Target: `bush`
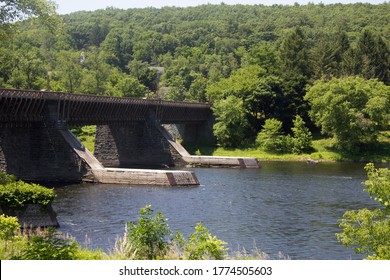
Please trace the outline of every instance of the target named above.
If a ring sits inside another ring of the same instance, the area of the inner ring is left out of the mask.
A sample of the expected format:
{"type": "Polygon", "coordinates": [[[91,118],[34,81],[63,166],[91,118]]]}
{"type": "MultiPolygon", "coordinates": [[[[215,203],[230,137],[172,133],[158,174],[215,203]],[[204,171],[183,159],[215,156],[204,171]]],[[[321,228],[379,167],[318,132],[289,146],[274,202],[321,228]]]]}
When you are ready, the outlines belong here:
{"type": "Polygon", "coordinates": [[[172,234],[167,223],[167,219],[164,218],[161,212],[158,212],[156,216],[153,217],[153,211],[150,205],[140,209],[140,216],[136,224],[130,223],[128,225],[128,239],[136,251],[136,259],[146,259],[151,260],[163,257],[167,251],[169,243],[166,238],[172,234]]]}
{"type": "Polygon", "coordinates": [[[217,260],[223,260],[226,256],[226,252],[227,250],[225,246],[226,244],[225,242],[210,234],[209,230],[200,223],[198,223],[195,228],[195,232],[191,234],[187,244],[186,245],[184,251],[187,256],[188,260],[208,260],[212,259],[217,260]]]}
{"type": "Polygon", "coordinates": [[[18,233],[20,226],[16,217],[8,217],[3,214],[0,217],[0,239],[3,240],[7,241],[13,239],[14,236],[18,233]]]}
{"type": "Polygon", "coordinates": [[[293,122],[294,126],[292,129],[293,134],[292,143],[292,152],[295,154],[301,154],[301,153],[309,151],[312,147],[312,135],[308,128],[305,125],[305,123],[302,118],[301,118],[298,114],[293,122]]]}
{"type": "Polygon", "coordinates": [[[53,201],[56,196],[54,190],[46,188],[42,186],[35,184],[31,184],[21,181],[13,182],[4,185],[0,185],[0,206],[15,209],[21,209],[27,204],[38,204],[44,207],[49,205],[53,201]]]}
{"type": "Polygon", "coordinates": [[[11,183],[16,181],[16,180],[15,176],[11,175],[8,174],[1,170],[0,171],[0,185],[3,185],[11,183]]]}
{"type": "Polygon", "coordinates": [[[273,152],[280,153],[289,152],[291,149],[291,142],[292,144],[291,138],[283,135],[282,128],[282,122],[276,119],[267,119],[264,124],[262,129],[257,136],[256,140],[256,144],[261,147],[268,152],[273,152]]]}
{"type": "Polygon", "coordinates": [[[47,236],[42,236],[32,235],[28,241],[26,248],[22,254],[21,259],[26,260],[72,260],[76,259],[78,248],[78,244],[71,240],[58,238],[51,235],[47,236]]]}
{"type": "Polygon", "coordinates": [[[366,209],[346,211],[342,218],[339,222],[343,232],[336,234],[338,241],[348,247],[352,247],[356,254],[366,254],[368,259],[383,259],[390,260],[390,170],[386,168],[376,169],[373,164],[368,164],[366,168],[368,179],[365,183],[366,189],[370,196],[380,204],[380,207],[372,210],[366,209]]]}

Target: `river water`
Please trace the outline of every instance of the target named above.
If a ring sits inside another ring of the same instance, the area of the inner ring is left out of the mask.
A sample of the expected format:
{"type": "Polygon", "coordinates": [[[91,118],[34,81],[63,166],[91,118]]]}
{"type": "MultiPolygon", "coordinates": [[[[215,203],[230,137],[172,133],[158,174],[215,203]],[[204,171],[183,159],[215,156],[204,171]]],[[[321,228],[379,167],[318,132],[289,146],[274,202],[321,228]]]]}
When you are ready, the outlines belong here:
{"type": "Polygon", "coordinates": [[[193,232],[196,223],[201,222],[210,230],[211,234],[227,242],[231,251],[245,250],[249,252],[254,248],[264,251],[272,259],[288,258],[304,260],[309,259],[361,259],[363,256],[356,256],[353,251],[338,243],[334,233],[339,232],[338,221],[346,210],[375,206],[375,202],[370,199],[362,184],[366,177],[363,164],[347,163],[331,163],[309,164],[302,162],[262,162],[262,169],[194,169],[202,185],[197,187],[157,187],[87,184],[56,187],[57,197],[53,206],[58,215],[60,230],[73,236],[79,242],[85,246],[92,248],[98,247],[108,251],[113,247],[117,236],[123,236],[126,222],[136,222],[140,208],[150,204],[155,211],[162,211],[172,231],[180,230],[186,238],[193,232]]]}

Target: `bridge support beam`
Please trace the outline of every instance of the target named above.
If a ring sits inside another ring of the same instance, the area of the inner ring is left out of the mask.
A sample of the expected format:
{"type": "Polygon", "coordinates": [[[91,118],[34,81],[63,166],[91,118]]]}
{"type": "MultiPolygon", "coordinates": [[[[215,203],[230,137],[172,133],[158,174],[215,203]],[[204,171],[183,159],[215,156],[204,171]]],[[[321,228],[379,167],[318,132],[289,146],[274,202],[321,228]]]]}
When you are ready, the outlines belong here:
{"type": "Polygon", "coordinates": [[[153,122],[154,121],[148,121],[135,123],[102,125],[97,126],[94,155],[104,166],[109,167],[136,168],[157,168],[170,167],[175,165],[175,158],[180,157],[172,152],[172,148],[153,122]]]}
{"type": "Polygon", "coordinates": [[[56,129],[47,127],[41,123],[27,127],[2,127],[0,130],[0,168],[8,173],[15,175],[18,179],[29,181],[50,182],[81,182],[88,169],[81,159],[76,155],[56,129]]]}

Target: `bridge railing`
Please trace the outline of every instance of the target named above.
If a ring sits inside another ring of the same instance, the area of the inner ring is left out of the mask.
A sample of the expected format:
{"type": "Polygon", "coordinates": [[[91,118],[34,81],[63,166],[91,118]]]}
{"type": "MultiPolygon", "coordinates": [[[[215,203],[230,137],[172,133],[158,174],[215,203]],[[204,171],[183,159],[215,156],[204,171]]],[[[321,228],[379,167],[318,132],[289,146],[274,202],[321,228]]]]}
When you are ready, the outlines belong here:
{"type": "Polygon", "coordinates": [[[189,102],[183,101],[176,101],[157,99],[143,99],[131,97],[123,97],[107,96],[84,94],[79,94],[63,92],[58,92],[30,90],[26,90],[8,89],[0,88],[0,98],[30,98],[34,99],[57,100],[84,101],[95,102],[122,103],[142,103],[148,105],[162,105],[183,107],[206,108],[210,108],[210,105],[207,103],[189,102]]]}
{"type": "Polygon", "coordinates": [[[62,92],[53,92],[26,90],[4,89],[0,89],[0,122],[26,122],[41,121],[44,113],[43,111],[46,104],[51,104],[51,113],[53,118],[75,124],[88,124],[121,121],[138,121],[144,119],[148,110],[153,108],[159,121],[163,123],[176,122],[201,121],[207,119],[211,112],[209,104],[205,103],[183,102],[162,100],[160,99],[145,99],[126,97],[103,96],[82,94],[74,94],[62,92]]]}

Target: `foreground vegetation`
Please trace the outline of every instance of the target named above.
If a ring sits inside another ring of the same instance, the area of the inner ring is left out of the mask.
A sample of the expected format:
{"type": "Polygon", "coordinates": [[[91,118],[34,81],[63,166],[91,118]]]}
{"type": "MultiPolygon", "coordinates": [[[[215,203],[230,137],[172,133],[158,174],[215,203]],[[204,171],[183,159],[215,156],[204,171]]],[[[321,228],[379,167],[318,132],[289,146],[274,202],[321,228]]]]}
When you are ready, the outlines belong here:
{"type": "Polygon", "coordinates": [[[250,254],[244,251],[229,255],[225,242],[210,234],[209,230],[200,223],[195,226],[195,230],[187,240],[178,231],[174,237],[161,211],[154,215],[150,205],[140,209],[140,216],[136,224],[130,223],[125,228],[124,236],[117,238],[114,248],[107,253],[100,249],[91,250],[84,248],[72,238],[62,234],[53,229],[40,230],[40,229],[20,231],[20,226],[16,217],[0,216],[0,259],[5,260],[9,259],[30,260],[167,260],[171,259],[188,260],[212,260],[235,259],[263,259],[268,258],[266,254],[256,249],[250,254]]]}
{"type": "Polygon", "coordinates": [[[365,168],[369,179],[363,184],[366,186],[365,191],[367,191],[372,199],[378,202],[377,208],[371,209],[363,209],[346,211],[341,220],[339,221],[342,232],[336,235],[339,241],[344,245],[353,249],[358,254],[365,254],[367,259],[376,260],[390,260],[390,170],[386,168],[376,169],[373,164],[368,164],[365,168]]]}

